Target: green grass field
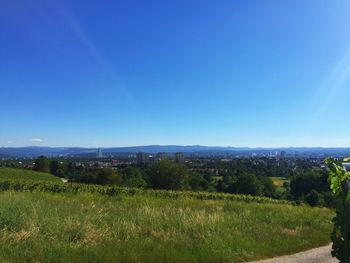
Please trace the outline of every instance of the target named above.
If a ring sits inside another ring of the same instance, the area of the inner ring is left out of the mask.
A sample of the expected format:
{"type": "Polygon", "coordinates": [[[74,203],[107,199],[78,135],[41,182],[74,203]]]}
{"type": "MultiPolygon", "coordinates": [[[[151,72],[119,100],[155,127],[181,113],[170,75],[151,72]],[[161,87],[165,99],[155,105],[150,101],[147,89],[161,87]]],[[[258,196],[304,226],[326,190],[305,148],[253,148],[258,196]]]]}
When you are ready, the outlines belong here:
{"type": "Polygon", "coordinates": [[[38,172],[30,170],[19,169],[11,168],[0,167],[0,179],[11,180],[17,180],[34,181],[55,182],[60,182],[59,178],[47,173],[38,172]]]}
{"type": "Polygon", "coordinates": [[[277,187],[277,191],[280,193],[282,193],[286,192],[286,188],[283,187],[284,183],[290,183],[290,180],[284,177],[270,177],[270,178],[273,182],[276,187],[277,187]]]}
{"type": "Polygon", "coordinates": [[[283,184],[286,182],[288,182],[289,184],[290,180],[284,177],[269,177],[273,182],[275,186],[279,187],[283,187],[283,184]]]}
{"type": "Polygon", "coordinates": [[[189,197],[166,198],[145,194],[133,195],[104,196],[100,194],[82,193],[77,194],[36,192],[23,192],[5,191],[0,193],[0,262],[241,262],[291,253],[329,243],[329,236],[333,212],[327,209],[281,204],[243,202],[227,200],[201,200],[189,197]]]}

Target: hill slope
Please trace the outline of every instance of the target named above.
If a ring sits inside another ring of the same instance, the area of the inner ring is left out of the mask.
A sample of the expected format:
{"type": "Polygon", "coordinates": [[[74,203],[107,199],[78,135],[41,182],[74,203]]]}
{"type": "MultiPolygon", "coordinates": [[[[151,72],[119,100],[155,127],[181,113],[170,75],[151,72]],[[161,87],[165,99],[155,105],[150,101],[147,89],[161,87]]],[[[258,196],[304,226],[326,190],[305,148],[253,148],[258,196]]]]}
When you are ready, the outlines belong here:
{"type": "Polygon", "coordinates": [[[20,180],[35,181],[56,182],[60,182],[59,178],[47,173],[38,172],[30,170],[21,169],[9,168],[0,167],[0,179],[11,180],[20,180]]]}

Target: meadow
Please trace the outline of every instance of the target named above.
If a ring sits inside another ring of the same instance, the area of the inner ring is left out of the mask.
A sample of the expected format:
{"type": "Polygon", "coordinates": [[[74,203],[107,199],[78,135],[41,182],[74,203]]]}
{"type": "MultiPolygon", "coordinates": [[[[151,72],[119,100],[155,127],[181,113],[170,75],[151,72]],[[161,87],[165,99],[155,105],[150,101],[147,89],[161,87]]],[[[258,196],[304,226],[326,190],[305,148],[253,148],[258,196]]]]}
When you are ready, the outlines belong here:
{"type": "Polygon", "coordinates": [[[273,184],[277,187],[277,192],[281,193],[285,193],[286,192],[286,188],[284,186],[285,182],[286,183],[290,184],[290,179],[283,177],[268,177],[272,180],[273,184]]]}
{"type": "Polygon", "coordinates": [[[286,183],[290,183],[290,180],[284,177],[269,177],[277,187],[283,187],[283,184],[286,183]]]}
{"type": "Polygon", "coordinates": [[[331,220],[333,211],[323,208],[312,208],[302,205],[298,206],[265,198],[257,199],[247,196],[221,194],[129,189],[42,181],[11,180],[2,178],[0,184],[3,188],[0,194],[0,262],[220,262],[242,262],[291,253],[330,243],[331,220]]]}
{"type": "Polygon", "coordinates": [[[22,180],[35,182],[39,181],[44,182],[58,182],[62,181],[59,178],[47,173],[42,172],[38,172],[30,170],[12,168],[0,167],[0,179],[5,180],[22,180]]]}

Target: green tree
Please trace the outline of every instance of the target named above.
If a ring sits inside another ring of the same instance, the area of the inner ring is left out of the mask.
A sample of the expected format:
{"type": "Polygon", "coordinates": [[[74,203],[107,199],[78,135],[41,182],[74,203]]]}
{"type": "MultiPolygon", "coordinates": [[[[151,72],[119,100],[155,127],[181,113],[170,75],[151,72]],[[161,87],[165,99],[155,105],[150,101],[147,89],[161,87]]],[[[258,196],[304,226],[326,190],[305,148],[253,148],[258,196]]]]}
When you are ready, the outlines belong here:
{"type": "Polygon", "coordinates": [[[262,195],[269,197],[276,197],[277,193],[277,189],[273,182],[270,178],[266,177],[262,178],[261,177],[260,181],[262,193],[262,195]]]}
{"type": "Polygon", "coordinates": [[[153,165],[149,171],[149,176],[152,188],[157,189],[178,190],[185,189],[189,189],[189,178],[187,169],[183,165],[175,164],[168,160],[163,160],[165,161],[160,161],[153,165]]]}
{"type": "Polygon", "coordinates": [[[227,189],[227,192],[232,193],[241,194],[260,195],[261,191],[261,185],[255,175],[250,173],[242,173],[230,183],[227,189]]]}
{"type": "Polygon", "coordinates": [[[209,185],[209,183],[204,177],[199,174],[191,174],[189,183],[191,187],[192,190],[200,191],[204,191],[208,189],[209,185]]]}
{"type": "Polygon", "coordinates": [[[327,207],[331,207],[333,208],[335,203],[333,202],[335,202],[333,194],[330,192],[326,192],[322,193],[322,198],[325,206],[327,207]]]}
{"type": "Polygon", "coordinates": [[[307,194],[305,198],[306,198],[306,202],[311,206],[316,206],[320,204],[320,199],[321,199],[320,195],[317,191],[313,190],[311,192],[307,194]]]}
{"type": "Polygon", "coordinates": [[[220,179],[219,181],[218,179],[217,186],[217,192],[224,192],[225,190],[225,185],[222,179],[220,179]]]}
{"type": "Polygon", "coordinates": [[[34,165],[33,170],[43,172],[50,172],[50,160],[44,156],[40,156],[35,160],[35,164],[34,165]]]}
{"type": "Polygon", "coordinates": [[[62,167],[61,163],[57,160],[52,160],[50,164],[50,173],[56,176],[63,177],[64,175],[63,167],[62,167]]]}
{"type": "Polygon", "coordinates": [[[115,184],[120,185],[122,182],[122,178],[118,173],[113,170],[109,168],[102,168],[104,169],[99,169],[96,176],[95,183],[103,185],[110,184],[115,184]]]}
{"type": "Polygon", "coordinates": [[[140,169],[139,169],[135,167],[127,167],[122,171],[123,185],[130,187],[143,188],[147,186],[147,184],[143,177],[141,172],[140,169]]]}
{"type": "Polygon", "coordinates": [[[318,192],[329,191],[329,188],[327,184],[327,175],[321,171],[319,170],[307,170],[296,176],[291,180],[290,186],[291,190],[291,194],[297,198],[298,198],[309,193],[313,190],[317,191],[318,192]]]}
{"type": "Polygon", "coordinates": [[[76,168],[74,163],[70,161],[71,162],[68,162],[66,170],[67,172],[70,176],[73,175],[74,175],[76,168]]]}

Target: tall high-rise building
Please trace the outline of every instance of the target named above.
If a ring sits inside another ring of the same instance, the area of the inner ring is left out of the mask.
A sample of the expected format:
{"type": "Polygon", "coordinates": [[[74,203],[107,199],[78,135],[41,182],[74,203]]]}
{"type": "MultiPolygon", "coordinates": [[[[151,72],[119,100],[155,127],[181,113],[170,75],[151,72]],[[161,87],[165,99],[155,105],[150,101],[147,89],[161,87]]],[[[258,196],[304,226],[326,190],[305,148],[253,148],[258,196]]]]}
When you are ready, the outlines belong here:
{"type": "Polygon", "coordinates": [[[103,153],[101,148],[99,148],[97,154],[98,159],[99,158],[103,158],[103,153]]]}

